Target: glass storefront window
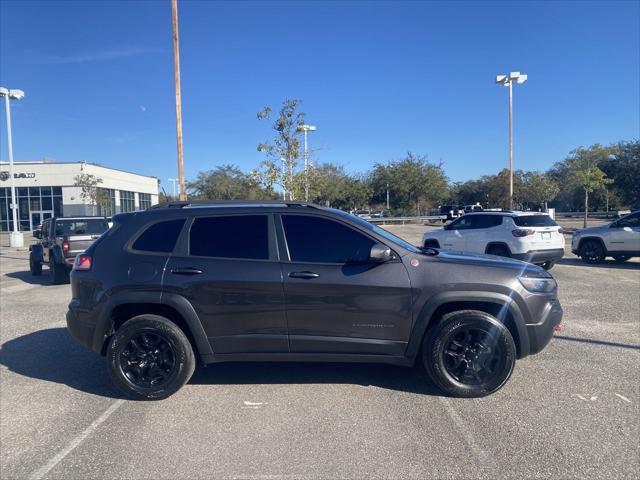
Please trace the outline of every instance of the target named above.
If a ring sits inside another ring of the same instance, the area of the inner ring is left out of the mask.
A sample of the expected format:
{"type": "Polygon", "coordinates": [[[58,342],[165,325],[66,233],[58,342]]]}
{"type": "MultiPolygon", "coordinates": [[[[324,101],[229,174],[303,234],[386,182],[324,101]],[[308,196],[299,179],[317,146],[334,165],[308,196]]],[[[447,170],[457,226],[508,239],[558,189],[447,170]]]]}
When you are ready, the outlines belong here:
{"type": "Polygon", "coordinates": [[[121,212],[129,212],[135,210],[135,197],[134,192],[128,191],[124,191],[120,190],[120,202],[121,212]]]}
{"type": "MultiPolygon", "coordinates": [[[[19,229],[27,231],[35,227],[32,222],[47,216],[62,216],[62,191],[61,187],[21,187],[16,189],[18,208],[19,229]],[[57,191],[60,195],[52,196],[53,191],[57,191]]],[[[9,187],[2,187],[0,190],[0,231],[9,231],[13,229],[12,219],[12,215],[10,207],[11,201],[11,191],[9,187]]]]}

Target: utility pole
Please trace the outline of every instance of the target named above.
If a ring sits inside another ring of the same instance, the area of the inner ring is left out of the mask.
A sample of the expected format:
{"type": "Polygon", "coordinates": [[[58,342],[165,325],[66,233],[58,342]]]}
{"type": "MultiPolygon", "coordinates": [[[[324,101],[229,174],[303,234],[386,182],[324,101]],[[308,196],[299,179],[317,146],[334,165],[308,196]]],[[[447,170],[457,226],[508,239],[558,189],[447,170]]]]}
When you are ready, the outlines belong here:
{"type": "Polygon", "coordinates": [[[182,201],[186,200],[186,195],[184,177],[183,150],[182,125],[181,98],[180,73],[179,46],[178,17],[177,4],[177,0],[172,0],[172,16],[173,38],[174,64],[175,97],[176,109],[176,123],[177,143],[178,165],[179,195],[179,199],[182,201]]]}

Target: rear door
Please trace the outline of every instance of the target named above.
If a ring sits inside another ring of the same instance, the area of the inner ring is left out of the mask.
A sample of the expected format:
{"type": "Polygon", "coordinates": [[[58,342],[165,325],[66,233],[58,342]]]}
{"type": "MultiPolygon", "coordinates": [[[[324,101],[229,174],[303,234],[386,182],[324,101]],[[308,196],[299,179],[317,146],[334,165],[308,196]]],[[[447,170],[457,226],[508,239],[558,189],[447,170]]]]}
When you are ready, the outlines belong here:
{"type": "Polygon", "coordinates": [[[400,260],[383,263],[368,262],[371,247],[377,240],[346,223],[327,217],[291,213],[281,215],[281,222],[276,222],[280,235],[282,266],[291,352],[357,354],[379,354],[402,355],[405,349],[412,325],[411,304],[412,300],[409,276],[400,260]]]}
{"type": "Polygon", "coordinates": [[[479,215],[471,215],[468,217],[471,221],[471,226],[469,230],[465,231],[466,241],[466,250],[472,252],[481,253],[485,253],[487,245],[493,241],[498,241],[503,238],[502,215],[488,214],[483,214],[479,215]]]}
{"type": "Polygon", "coordinates": [[[198,315],[215,354],[230,353],[288,353],[287,331],[281,270],[277,258],[272,214],[242,214],[224,214],[195,217],[181,238],[180,245],[169,260],[165,271],[163,291],[180,295],[189,301],[198,315]]]}

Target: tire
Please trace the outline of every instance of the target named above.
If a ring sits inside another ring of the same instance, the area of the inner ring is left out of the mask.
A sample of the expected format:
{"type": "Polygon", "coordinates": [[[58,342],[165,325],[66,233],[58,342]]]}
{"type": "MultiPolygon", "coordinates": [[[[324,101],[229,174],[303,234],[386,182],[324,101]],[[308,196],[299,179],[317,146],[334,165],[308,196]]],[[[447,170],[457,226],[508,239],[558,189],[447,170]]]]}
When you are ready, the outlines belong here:
{"type": "Polygon", "coordinates": [[[434,240],[428,240],[424,242],[424,248],[440,248],[439,244],[440,243],[434,240]]]}
{"type": "Polygon", "coordinates": [[[631,258],[631,256],[627,255],[617,255],[613,257],[616,262],[621,263],[625,262],[631,258]]]}
{"type": "Polygon", "coordinates": [[[504,257],[511,257],[509,250],[504,246],[500,245],[492,245],[487,249],[486,253],[490,255],[494,255],[504,257]]]}
{"type": "Polygon", "coordinates": [[[65,284],[70,282],[69,273],[65,265],[61,265],[51,261],[50,268],[50,272],[52,279],[52,283],[56,285],[61,284],[65,284]]]}
{"type": "Polygon", "coordinates": [[[469,398],[483,397],[499,390],[509,379],[514,369],[517,353],[514,341],[508,329],[494,317],[486,312],[471,310],[462,310],[445,315],[425,336],[422,347],[422,357],[425,368],[430,378],[443,391],[450,396],[469,398]]]}
{"type": "Polygon", "coordinates": [[[557,261],[548,261],[540,265],[543,269],[547,271],[552,269],[556,262],[557,261]]]}
{"type": "Polygon", "coordinates": [[[30,270],[31,274],[34,276],[41,276],[42,274],[42,265],[41,263],[34,260],[32,254],[30,254],[29,262],[30,270]]]}
{"type": "Polygon", "coordinates": [[[195,359],[193,350],[189,341],[185,334],[176,324],[161,316],[148,314],[134,317],[124,323],[113,335],[108,346],[106,356],[108,373],[115,386],[130,399],[137,400],[158,400],[166,398],[178,391],[191,377],[195,368],[195,359]]]}
{"type": "Polygon", "coordinates": [[[605,259],[606,253],[604,248],[600,242],[596,240],[586,240],[580,247],[579,255],[584,262],[592,264],[601,263],[605,259]]]}

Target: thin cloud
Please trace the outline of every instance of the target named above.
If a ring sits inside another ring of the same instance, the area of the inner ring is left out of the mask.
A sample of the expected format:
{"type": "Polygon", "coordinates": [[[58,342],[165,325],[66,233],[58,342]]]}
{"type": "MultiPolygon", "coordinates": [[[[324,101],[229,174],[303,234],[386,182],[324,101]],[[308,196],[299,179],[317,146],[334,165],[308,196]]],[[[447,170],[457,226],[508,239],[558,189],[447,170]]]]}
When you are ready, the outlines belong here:
{"type": "Polygon", "coordinates": [[[61,65],[68,64],[79,64],[83,63],[115,60],[148,54],[164,52],[162,48],[156,47],[134,46],[119,49],[107,50],[66,56],[50,55],[46,55],[36,58],[36,63],[53,64],[61,65]]]}
{"type": "Polygon", "coordinates": [[[140,111],[145,112],[147,111],[147,107],[143,105],[139,105],[139,107],[140,111]]]}

